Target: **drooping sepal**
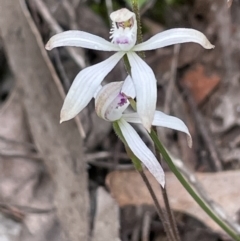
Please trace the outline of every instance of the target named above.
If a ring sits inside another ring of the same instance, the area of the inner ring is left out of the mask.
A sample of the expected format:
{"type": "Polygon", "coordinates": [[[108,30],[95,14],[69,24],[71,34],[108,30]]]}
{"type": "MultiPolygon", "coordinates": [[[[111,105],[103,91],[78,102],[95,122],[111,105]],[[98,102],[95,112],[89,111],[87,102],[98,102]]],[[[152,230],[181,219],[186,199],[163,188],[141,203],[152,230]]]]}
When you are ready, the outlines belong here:
{"type": "Polygon", "coordinates": [[[137,133],[130,124],[129,124],[122,118],[117,122],[120,128],[122,134],[127,144],[137,158],[142,162],[161,185],[163,188],[165,185],[165,177],[164,172],[158,161],[154,155],[151,151],[142,140],[137,133]]]}

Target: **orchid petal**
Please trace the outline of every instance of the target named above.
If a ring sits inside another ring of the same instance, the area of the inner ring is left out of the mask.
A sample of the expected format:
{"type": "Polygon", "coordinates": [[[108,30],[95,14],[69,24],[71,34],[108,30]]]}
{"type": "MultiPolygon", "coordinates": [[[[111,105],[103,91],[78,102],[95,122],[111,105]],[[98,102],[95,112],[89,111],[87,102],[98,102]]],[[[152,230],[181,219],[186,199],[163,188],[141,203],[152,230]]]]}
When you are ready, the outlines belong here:
{"type": "Polygon", "coordinates": [[[150,130],[156,106],[157,96],[156,78],[152,70],[136,53],[132,52],[127,54],[131,66],[131,70],[132,78],[136,93],[137,101],[137,111],[142,121],[143,126],[150,132],[150,130]]]}
{"type": "Polygon", "coordinates": [[[99,86],[104,78],[114,67],[123,56],[125,53],[119,52],[113,55],[106,60],[102,62],[87,68],[83,70],[76,76],[66,97],[62,108],[61,113],[60,122],[66,121],[75,117],[90,101],[93,97],[99,86]]]}
{"type": "Polygon", "coordinates": [[[120,128],[123,136],[127,144],[134,154],[148,169],[151,173],[162,186],[163,188],[165,184],[165,177],[164,172],[162,168],[154,155],[150,150],[145,144],[131,125],[126,122],[122,117],[118,122],[120,128]]]}
{"type": "Polygon", "coordinates": [[[69,30],[52,36],[48,42],[45,47],[48,51],[56,47],[67,46],[81,47],[84,48],[96,50],[109,51],[119,51],[120,49],[118,46],[100,37],[86,32],[74,30],[69,30]]]}
{"type": "Polygon", "coordinates": [[[133,99],[136,97],[135,89],[133,83],[132,78],[128,75],[126,79],[124,81],[121,91],[121,93],[125,94],[124,95],[133,99]]]}
{"type": "Polygon", "coordinates": [[[148,40],[133,47],[133,51],[140,51],[151,50],[164,47],[171,45],[182,43],[190,42],[194,42],[199,44],[206,49],[210,49],[214,48],[214,44],[213,46],[208,40],[204,34],[199,31],[193,29],[183,28],[174,28],[176,29],[172,29],[161,32],[152,37],[148,40]]]}
{"type": "MultiPolygon", "coordinates": [[[[192,140],[191,136],[187,127],[184,123],[183,121],[176,117],[164,114],[164,113],[159,111],[155,111],[153,122],[152,124],[153,126],[164,127],[179,131],[183,132],[187,134],[187,139],[189,147],[193,146],[192,145],[192,140]]],[[[135,112],[133,113],[127,113],[122,115],[122,119],[123,117],[127,122],[134,123],[141,123],[141,121],[138,115],[139,114],[135,112]]]]}

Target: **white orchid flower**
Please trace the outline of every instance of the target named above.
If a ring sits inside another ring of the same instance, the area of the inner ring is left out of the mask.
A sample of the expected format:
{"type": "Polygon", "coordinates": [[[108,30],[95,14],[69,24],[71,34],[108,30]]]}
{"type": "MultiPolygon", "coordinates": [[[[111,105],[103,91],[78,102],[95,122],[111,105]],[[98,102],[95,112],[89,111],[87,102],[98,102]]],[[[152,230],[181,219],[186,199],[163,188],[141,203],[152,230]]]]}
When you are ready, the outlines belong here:
{"type": "MultiPolygon", "coordinates": [[[[117,121],[118,125],[127,144],[136,157],[144,164],[160,184],[164,187],[165,183],[164,173],[162,168],[154,155],[151,151],[142,140],[134,129],[129,123],[142,123],[138,113],[134,112],[125,114],[123,113],[129,105],[128,97],[135,98],[135,90],[131,78],[127,76],[127,79],[123,82],[113,82],[106,85],[100,89],[96,95],[95,104],[96,112],[98,116],[108,121],[114,122],[117,121]]],[[[175,117],[167,115],[159,111],[155,111],[154,114],[152,125],[156,126],[165,127],[180,131],[186,133],[188,137],[188,142],[191,146],[191,137],[187,127],[181,120],[175,117]]]]}
{"type": "Polygon", "coordinates": [[[131,74],[136,92],[137,104],[137,111],[145,128],[149,131],[154,117],[154,113],[156,106],[157,95],[156,80],[152,69],[134,52],[139,51],[151,50],[179,43],[194,42],[199,44],[208,49],[215,48],[200,31],[184,28],[171,29],[157,34],[145,42],[136,45],[137,30],[136,14],[124,8],[114,12],[110,16],[112,23],[112,28],[110,32],[112,41],[110,42],[98,36],[82,31],[68,31],[54,35],[46,45],[46,49],[50,50],[56,47],[65,46],[73,46],[104,51],[113,51],[117,52],[105,61],[84,69],[76,76],[64,102],[61,112],[61,122],[66,121],[74,117],[88,104],[104,78],[114,67],[126,53],[131,66],[131,74]]]}

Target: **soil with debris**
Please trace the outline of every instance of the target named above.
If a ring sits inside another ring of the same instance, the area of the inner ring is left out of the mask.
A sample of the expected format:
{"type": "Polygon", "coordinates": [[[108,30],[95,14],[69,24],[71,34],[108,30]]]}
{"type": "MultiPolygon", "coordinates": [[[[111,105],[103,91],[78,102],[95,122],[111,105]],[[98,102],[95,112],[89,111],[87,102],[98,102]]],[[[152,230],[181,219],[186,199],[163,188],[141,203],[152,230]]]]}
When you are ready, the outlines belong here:
{"type": "MultiPolygon", "coordinates": [[[[158,216],[149,192],[129,159],[121,142],[115,134],[110,123],[102,120],[96,115],[93,101],[74,119],[59,126],[59,114],[65,96],[74,78],[81,69],[100,62],[109,57],[113,53],[77,48],[58,48],[46,53],[44,45],[53,34],[71,29],[79,29],[109,39],[109,30],[111,26],[108,16],[111,12],[123,7],[131,8],[128,1],[91,0],[87,1],[73,0],[0,0],[0,241],[43,241],[48,240],[55,241],[154,241],[167,240],[163,225],[158,216]]],[[[144,40],[159,32],[172,28],[183,27],[196,29],[204,33],[215,46],[214,50],[206,50],[194,43],[177,45],[146,52],[145,60],[151,67],[156,75],[158,90],[158,109],[182,119],[188,127],[193,139],[193,148],[188,147],[185,135],[168,129],[158,128],[158,135],[173,157],[175,163],[199,192],[202,197],[225,221],[240,236],[240,191],[240,98],[240,0],[168,0],[162,1],[150,0],[141,2],[141,20],[144,40]]],[[[220,241],[233,240],[205,214],[183,188],[163,161],[170,204],[176,220],[181,241],[220,241]]],[[[105,78],[104,83],[123,80],[127,75],[122,61],[105,78]]],[[[142,126],[133,126],[147,145],[153,150],[152,143],[142,126]]],[[[163,204],[159,185],[147,174],[161,204],[163,204]]]]}

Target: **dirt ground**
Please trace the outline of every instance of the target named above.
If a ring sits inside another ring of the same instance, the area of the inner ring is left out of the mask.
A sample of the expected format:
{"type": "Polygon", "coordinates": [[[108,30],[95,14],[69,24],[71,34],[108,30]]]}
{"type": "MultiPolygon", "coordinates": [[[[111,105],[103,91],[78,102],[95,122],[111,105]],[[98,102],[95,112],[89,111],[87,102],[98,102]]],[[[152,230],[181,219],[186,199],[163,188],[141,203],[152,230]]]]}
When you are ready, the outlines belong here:
{"type": "MultiPolygon", "coordinates": [[[[115,134],[110,123],[98,118],[92,101],[75,119],[59,125],[59,115],[65,95],[78,72],[84,68],[100,62],[109,57],[113,53],[77,48],[58,48],[47,52],[44,47],[49,38],[55,34],[69,29],[82,30],[109,39],[110,21],[108,16],[113,11],[124,7],[131,8],[127,1],[95,0],[85,1],[75,0],[0,0],[0,241],[88,241],[154,241],[167,240],[163,227],[147,189],[128,157],[122,144],[115,134]]],[[[240,236],[240,55],[240,0],[148,0],[141,6],[141,20],[144,40],[166,29],[182,27],[198,29],[216,46],[213,50],[207,50],[196,44],[190,43],[172,46],[146,52],[145,60],[153,70],[157,78],[158,96],[157,109],[182,119],[188,127],[193,139],[193,147],[189,148],[184,134],[164,128],[158,128],[158,134],[174,160],[175,164],[210,207],[240,236]]],[[[166,179],[168,195],[182,241],[218,241],[233,240],[205,214],[183,188],[168,168],[167,164],[163,161],[163,167],[166,172],[166,179]]],[[[107,76],[103,83],[123,80],[127,75],[122,61],[107,76]]],[[[153,150],[152,143],[142,126],[134,126],[146,144],[153,150]]],[[[162,204],[162,199],[159,185],[149,176],[153,187],[162,204]]]]}

